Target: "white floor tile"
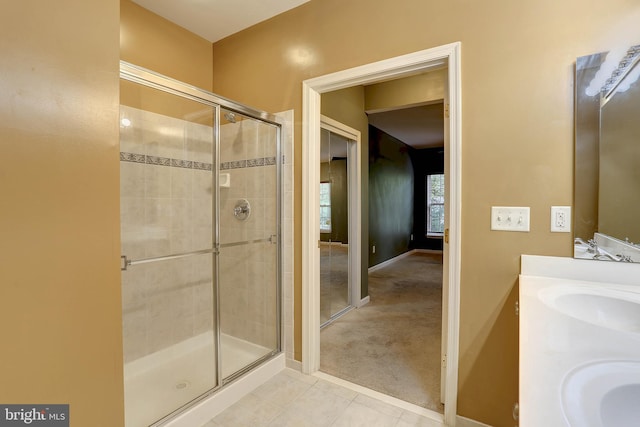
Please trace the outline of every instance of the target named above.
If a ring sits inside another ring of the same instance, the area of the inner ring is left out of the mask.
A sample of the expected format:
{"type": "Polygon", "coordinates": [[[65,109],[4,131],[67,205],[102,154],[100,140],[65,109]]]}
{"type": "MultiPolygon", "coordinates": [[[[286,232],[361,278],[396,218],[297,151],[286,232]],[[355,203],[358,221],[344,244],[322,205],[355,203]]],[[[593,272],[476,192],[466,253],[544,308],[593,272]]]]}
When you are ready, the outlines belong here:
{"type": "Polygon", "coordinates": [[[283,408],[275,405],[254,395],[249,394],[213,419],[221,426],[245,426],[258,427],[267,426],[271,420],[272,420],[283,411],[283,408]]]}
{"type": "Polygon", "coordinates": [[[395,427],[398,421],[398,417],[387,415],[373,409],[369,407],[353,401],[331,426],[334,427],[395,427]]]}
{"type": "Polygon", "coordinates": [[[252,394],[275,405],[283,407],[291,403],[313,386],[312,384],[295,379],[289,375],[285,374],[279,374],[252,392],[252,394]]]}
{"type": "Polygon", "coordinates": [[[351,401],[315,385],[290,404],[284,413],[279,416],[270,426],[290,425],[293,426],[292,422],[301,422],[305,425],[319,427],[330,426],[342,413],[351,401]]]}
{"type": "Polygon", "coordinates": [[[398,418],[402,415],[403,411],[402,409],[385,402],[375,399],[371,397],[359,394],[354,400],[354,402],[358,403],[387,415],[398,418]]]}
{"type": "Polygon", "coordinates": [[[291,369],[287,369],[282,372],[201,427],[420,427],[443,427],[441,423],[393,405],[365,395],[337,384],[311,376],[304,375],[291,369]]]}
{"type": "Polygon", "coordinates": [[[348,400],[353,400],[358,394],[357,392],[340,386],[336,384],[326,381],[320,379],[316,383],[314,387],[318,388],[318,389],[333,393],[348,400]]]}
{"type": "Polygon", "coordinates": [[[404,411],[400,418],[396,427],[443,427],[444,425],[440,422],[433,420],[423,416],[406,411],[404,411]]]}

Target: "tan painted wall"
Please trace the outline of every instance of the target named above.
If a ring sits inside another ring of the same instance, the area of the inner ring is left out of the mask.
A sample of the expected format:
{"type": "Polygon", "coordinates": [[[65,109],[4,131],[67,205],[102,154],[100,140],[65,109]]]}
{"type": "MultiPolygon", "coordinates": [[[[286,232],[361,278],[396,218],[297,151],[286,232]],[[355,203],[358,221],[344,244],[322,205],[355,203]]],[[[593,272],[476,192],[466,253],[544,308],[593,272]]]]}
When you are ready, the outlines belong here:
{"type": "Polygon", "coordinates": [[[402,106],[420,105],[426,103],[441,101],[444,99],[447,77],[447,68],[391,81],[365,86],[365,110],[368,112],[384,111],[402,106]]]}
{"type": "Polygon", "coordinates": [[[143,8],[129,0],[121,0],[121,25],[120,36],[121,58],[123,60],[173,78],[210,91],[212,86],[212,47],[210,42],[190,32],[143,8]]]}
{"type": "Polygon", "coordinates": [[[0,403],[70,403],[71,426],[123,426],[122,346],[119,251],[118,59],[119,2],[115,0],[88,2],[81,0],[42,1],[25,0],[5,3],[0,19],[2,66],[0,109],[0,144],[3,162],[0,172],[0,192],[2,199],[0,215],[0,334],[3,343],[0,355],[0,403]]]}
{"type": "MultiPolygon", "coordinates": [[[[513,3],[495,0],[485,2],[418,0],[391,2],[384,0],[313,0],[303,6],[214,44],[214,92],[268,111],[296,110],[295,159],[295,253],[301,254],[301,82],[309,78],[395,56],[456,41],[462,42],[463,156],[461,327],[458,413],[497,426],[512,426],[511,409],[517,398],[517,319],[513,313],[521,253],[571,256],[571,234],[549,232],[549,206],[571,204],[573,184],[573,66],[576,57],[640,41],[640,7],[636,0],[616,0],[597,2],[543,0],[513,3]],[[490,205],[531,206],[531,233],[490,232],[489,221],[490,205]]],[[[301,298],[301,255],[295,259],[296,357],[300,358],[301,298]]]]}

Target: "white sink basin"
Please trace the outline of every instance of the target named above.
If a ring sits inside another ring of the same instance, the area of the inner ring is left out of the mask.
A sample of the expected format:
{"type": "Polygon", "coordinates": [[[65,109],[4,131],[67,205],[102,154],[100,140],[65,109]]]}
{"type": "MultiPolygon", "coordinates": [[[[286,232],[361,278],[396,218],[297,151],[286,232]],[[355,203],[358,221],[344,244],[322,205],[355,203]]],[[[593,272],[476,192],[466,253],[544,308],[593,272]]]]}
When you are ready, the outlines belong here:
{"type": "Polygon", "coordinates": [[[545,288],[540,291],[540,299],[552,308],[564,314],[588,323],[618,331],[640,333],[640,294],[610,287],[586,285],[567,285],[545,288]]]}
{"type": "Polygon", "coordinates": [[[519,283],[519,361],[519,426],[527,427],[640,427],[640,263],[612,262],[591,262],[579,259],[523,255],[519,283]]]}
{"type": "Polygon", "coordinates": [[[562,387],[562,408],[568,424],[573,427],[638,427],[640,418],[640,361],[603,361],[581,366],[568,374],[564,380],[562,387]]]}

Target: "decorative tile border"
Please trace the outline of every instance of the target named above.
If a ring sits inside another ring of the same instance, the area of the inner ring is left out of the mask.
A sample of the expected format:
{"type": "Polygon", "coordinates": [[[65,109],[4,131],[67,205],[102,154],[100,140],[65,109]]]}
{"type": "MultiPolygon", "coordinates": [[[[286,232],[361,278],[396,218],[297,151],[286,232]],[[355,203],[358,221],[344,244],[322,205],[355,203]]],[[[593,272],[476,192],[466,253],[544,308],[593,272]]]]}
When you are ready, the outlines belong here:
{"type": "Polygon", "coordinates": [[[223,170],[234,169],[238,169],[247,167],[247,160],[238,160],[240,161],[222,162],[220,165],[220,169],[223,170]]]}
{"type": "Polygon", "coordinates": [[[212,171],[213,167],[211,163],[198,162],[180,159],[167,158],[163,157],[153,156],[135,153],[120,152],[120,160],[128,162],[142,163],[163,166],[212,171]]]}
{"type": "Polygon", "coordinates": [[[146,163],[146,156],[142,154],[129,153],[125,152],[120,152],[120,160],[123,161],[133,162],[140,163],[146,163]]]}
{"type": "Polygon", "coordinates": [[[223,170],[235,169],[253,167],[267,166],[276,164],[276,157],[263,157],[265,158],[260,158],[244,160],[235,161],[227,162],[222,162],[220,165],[220,169],[223,170]]]}
{"type": "Polygon", "coordinates": [[[212,164],[208,163],[198,162],[193,162],[193,169],[204,170],[211,171],[212,169],[212,164]]]}
{"type": "MultiPolygon", "coordinates": [[[[120,160],[128,162],[143,163],[155,165],[202,170],[211,171],[214,166],[210,163],[199,162],[193,161],[153,156],[135,153],[124,152],[120,152],[120,160]]],[[[276,164],[276,156],[260,158],[220,163],[220,170],[238,169],[252,167],[270,166],[276,164]]],[[[283,162],[284,164],[284,155],[283,162]]]]}
{"type": "Polygon", "coordinates": [[[171,158],[152,156],[147,155],[146,158],[146,163],[149,164],[164,166],[171,166],[171,158]]]}

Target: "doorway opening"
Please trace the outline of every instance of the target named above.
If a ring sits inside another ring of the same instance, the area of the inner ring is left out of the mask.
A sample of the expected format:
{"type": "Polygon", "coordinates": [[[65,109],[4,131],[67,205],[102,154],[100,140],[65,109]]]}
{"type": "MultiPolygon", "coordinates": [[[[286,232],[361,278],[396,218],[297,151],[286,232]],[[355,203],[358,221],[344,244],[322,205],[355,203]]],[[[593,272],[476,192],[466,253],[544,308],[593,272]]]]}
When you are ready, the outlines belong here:
{"type": "MultiPolygon", "coordinates": [[[[365,123],[354,121],[356,126],[365,126],[363,133],[369,149],[363,179],[368,181],[368,219],[364,248],[369,247],[367,280],[362,281],[363,292],[369,300],[368,304],[337,319],[321,331],[320,372],[336,377],[435,412],[443,413],[441,389],[442,325],[442,236],[444,232],[444,145],[443,90],[447,71],[444,67],[410,77],[322,94],[322,113],[334,112],[336,105],[352,105],[347,111],[338,110],[334,113],[343,117],[365,116],[365,123]],[[433,89],[429,91],[411,90],[410,96],[400,96],[402,90],[409,87],[433,89]],[[428,100],[429,104],[405,106],[418,99],[428,100]]],[[[326,305],[322,302],[326,297],[326,263],[339,273],[339,262],[326,262],[328,246],[321,246],[321,316],[326,305]]],[[[341,247],[331,246],[337,254],[338,261],[341,247]]]]}
{"type": "Polygon", "coordinates": [[[303,372],[313,373],[319,370],[320,337],[319,294],[319,249],[317,243],[319,235],[319,187],[316,183],[320,181],[319,161],[320,151],[320,94],[353,86],[396,79],[423,72],[431,68],[446,64],[448,70],[445,109],[450,119],[445,129],[449,142],[445,161],[449,171],[449,181],[447,189],[449,233],[445,233],[445,254],[443,258],[444,268],[443,308],[445,312],[443,326],[446,354],[443,364],[446,368],[444,376],[444,423],[451,425],[455,424],[456,411],[458,362],[460,248],[461,155],[460,90],[460,43],[451,44],[406,55],[319,77],[303,82],[303,236],[302,254],[303,340],[303,372]]]}

